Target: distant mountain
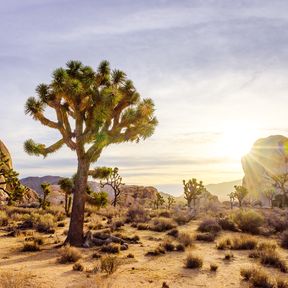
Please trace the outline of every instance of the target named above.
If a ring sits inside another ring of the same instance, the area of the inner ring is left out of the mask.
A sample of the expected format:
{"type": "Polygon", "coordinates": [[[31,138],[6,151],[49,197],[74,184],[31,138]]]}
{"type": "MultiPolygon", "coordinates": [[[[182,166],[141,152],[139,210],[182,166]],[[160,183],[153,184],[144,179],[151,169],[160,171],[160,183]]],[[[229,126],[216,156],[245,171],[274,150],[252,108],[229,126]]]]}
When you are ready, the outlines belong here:
{"type": "Polygon", "coordinates": [[[227,196],[230,192],[234,191],[234,185],[240,185],[242,184],[242,180],[240,179],[238,180],[231,181],[229,182],[225,182],[214,184],[210,184],[206,185],[206,189],[211,193],[214,195],[218,196],[219,200],[222,201],[229,200],[228,196],[227,196]]]}

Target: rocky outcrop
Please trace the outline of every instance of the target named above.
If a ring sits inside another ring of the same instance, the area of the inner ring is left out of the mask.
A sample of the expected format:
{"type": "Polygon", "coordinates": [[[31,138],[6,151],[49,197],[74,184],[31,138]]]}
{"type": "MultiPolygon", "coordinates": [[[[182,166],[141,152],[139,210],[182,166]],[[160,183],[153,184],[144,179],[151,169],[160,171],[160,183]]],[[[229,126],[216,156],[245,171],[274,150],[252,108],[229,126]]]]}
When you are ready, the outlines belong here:
{"type": "MultiPolygon", "coordinates": [[[[0,152],[3,153],[4,159],[7,160],[8,160],[4,167],[5,171],[11,169],[12,169],[12,161],[11,156],[7,148],[1,140],[0,141],[0,152]]],[[[4,177],[0,175],[0,182],[4,182],[4,177]]],[[[0,187],[6,189],[6,184],[0,184],[0,187]]],[[[4,192],[0,193],[3,194],[4,194],[4,192]]],[[[3,195],[2,196],[3,198],[3,195]]]]}
{"type": "Polygon", "coordinates": [[[263,194],[264,189],[266,189],[269,184],[269,177],[267,177],[267,173],[268,174],[278,175],[284,172],[285,166],[285,160],[288,156],[288,138],[280,135],[269,136],[269,137],[260,139],[255,142],[250,152],[242,158],[242,165],[244,173],[243,184],[248,190],[250,198],[260,200],[265,203],[267,202],[263,194]]]}

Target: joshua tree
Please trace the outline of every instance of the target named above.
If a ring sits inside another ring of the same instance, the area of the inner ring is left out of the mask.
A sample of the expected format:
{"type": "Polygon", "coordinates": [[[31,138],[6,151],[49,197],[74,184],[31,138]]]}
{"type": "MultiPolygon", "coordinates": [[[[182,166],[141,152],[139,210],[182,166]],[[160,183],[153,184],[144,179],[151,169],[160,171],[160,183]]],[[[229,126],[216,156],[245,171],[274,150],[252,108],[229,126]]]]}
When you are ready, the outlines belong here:
{"type": "Polygon", "coordinates": [[[176,203],[175,198],[169,195],[167,199],[167,209],[169,209],[176,203]]]}
{"type": "Polygon", "coordinates": [[[47,200],[47,196],[51,193],[51,185],[49,183],[43,182],[41,185],[41,187],[43,191],[43,198],[38,198],[40,206],[40,208],[45,209],[49,206],[50,206],[50,202],[47,200]]]}
{"type": "Polygon", "coordinates": [[[231,209],[233,209],[234,204],[236,196],[235,197],[235,192],[231,192],[228,194],[230,201],[231,209]]]}
{"type": "Polygon", "coordinates": [[[64,207],[67,218],[68,217],[70,216],[70,212],[72,201],[72,195],[74,186],[73,183],[72,179],[68,178],[63,178],[59,180],[58,184],[59,184],[61,189],[64,191],[65,195],[65,205],[64,207]]]}
{"type": "Polygon", "coordinates": [[[188,181],[187,183],[184,179],[183,181],[184,189],[184,197],[187,201],[188,208],[189,207],[191,206],[191,202],[193,201],[193,206],[195,210],[196,205],[196,201],[201,195],[205,189],[205,188],[202,181],[197,182],[197,179],[194,178],[189,180],[188,181]]]}
{"type": "Polygon", "coordinates": [[[157,192],[155,201],[154,202],[154,206],[156,209],[160,209],[158,208],[161,207],[165,202],[165,201],[162,195],[158,192],[157,192]]]}
{"type": "Polygon", "coordinates": [[[103,191],[99,191],[101,192],[93,192],[91,195],[90,203],[97,207],[99,210],[99,208],[107,206],[108,202],[108,193],[103,191]]]}
{"type": "Polygon", "coordinates": [[[139,94],[134,87],[132,81],[127,80],[125,73],[119,70],[111,71],[108,61],[101,62],[96,72],[90,66],[84,66],[80,61],[69,61],[66,68],[56,69],[53,73],[53,78],[50,84],[41,84],[36,88],[37,98],[33,97],[28,98],[25,107],[25,113],[30,115],[42,124],[60,132],[60,139],[47,148],[44,144],[37,144],[31,139],[26,141],[24,145],[25,150],[28,154],[37,156],[41,155],[45,157],[49,154],[55,152],[65,145],[77,154],[78,165],[77,169],[70,224],[66,242],[76,246],[81,246],[84,240],[83,231],[85,201],[89,196],[86,192],[88,176],[94,173],[90,171],[90,164],[96,162],[104,148],[111,144],[118,144],[124,142],[138,142],[152,136],[158,120],[154,117],[154,105],[151,99],[141,100],[139,94]],[[47,108],[51,108],[56,114],[56,120],[49,120],[44,113],[47,108]]]}
{"type": "Polygon", "coordinates": [[[102,189],[106,186],[110,186],[113,190],[114,194],[114,198],[111,204],[115,207],[119,201],[119,197],[121,192],[120,187],[120,186],[125,184],[122,182],[122,178],[118,173],[119,169],[117,167],[113,168],[101,167],[97,167],[99,168],[95,168],[93,173],[92,176],[94,179],[100,179],[100,185],[102,189]],[[103,179],[106,182],[102,182],[103,179]]]}
{"type": "Polygon", "coordinates": [[[235,198],[238,200],[239,206],[241,209],[243,201],[246,196],[248,195],[248,191],[244,186],[238,185],[234,185],[235,192],[234,193],[235,198]]]}
{"type": "Polygon", "coordinates": [[[263,193],[264,195],[268,200],[271,208],[273,208],[273,202],[276,195],[276,189],[273,187],[265,189],[263,193]]]}
{"type": "Polygon", "coordinates": [[[18,201],[22,199],[25,191],[25,186],[22,185],[19,180],[18,177],[19,174],[7,165],[9,161],[9,159],[5,157],[4,153],[0,151],[0,190],[2,190],[8,197],[8,205],[12,205],[13,203],[18,201]]]}

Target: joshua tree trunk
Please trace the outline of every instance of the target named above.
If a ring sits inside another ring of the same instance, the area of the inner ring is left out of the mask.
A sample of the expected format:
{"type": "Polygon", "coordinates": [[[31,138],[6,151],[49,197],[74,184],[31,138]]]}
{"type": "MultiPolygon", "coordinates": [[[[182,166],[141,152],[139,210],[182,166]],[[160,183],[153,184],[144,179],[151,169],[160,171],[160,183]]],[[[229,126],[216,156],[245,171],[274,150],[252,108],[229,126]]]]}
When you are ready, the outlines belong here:
{"type": "Polygon", "coordinates": [[[73,203],[68,236],[65,242],[73,246],[78,246],[78,247],[82,246],[84,239],[83,233],[84,219],[84,213],[86,197],[87,180],[88,180],[89,163],[86,159],[78,158],[78,167],[75,185],[74,196],[73,203]]]}

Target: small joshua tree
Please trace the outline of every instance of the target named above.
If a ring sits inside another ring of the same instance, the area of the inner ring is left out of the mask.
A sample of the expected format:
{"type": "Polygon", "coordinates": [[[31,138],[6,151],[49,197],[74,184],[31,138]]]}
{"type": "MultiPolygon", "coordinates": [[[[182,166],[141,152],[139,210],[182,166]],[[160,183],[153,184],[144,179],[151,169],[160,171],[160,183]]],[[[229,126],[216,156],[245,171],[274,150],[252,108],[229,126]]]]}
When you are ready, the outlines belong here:
{"type": "Polygon", "coordinates": [[[263,193],[265,197],[266,197],[269,202],[271,208],[273,209],[273,202],[277,193],[276,194],[276,189],[273,187],[265,189],[263,193]]]}
{"type": "Polygon", "coordinates": [[[89,203],[97,207],[98,209],[102,207],[106,207],[108,203],[108,193],[103,191],[99,191],[101,192],[93,192],[91,195],[91,197],[89,203]]]}
{"type": "Polygon", "coordinates": [[[158,192],[157,192],[155,201],[153,202],[154,204],[155,209],[159,209],[159,207],[161,207],[165,202],[165,200],[163,196],[158,192]]]}
{"type": "Polygon", "coordinates": [[[94,173],[90,169],[91,163],[96,163],[104,148],[112,144],[119,144],[125,142],[138,142],[152,136],[158,121],[154,115],[154,102],[150,99],[141,99],[131,80],[127,80],[125,72],[118,70],[111,71],[109,63],[105,61],[101,62],[96,72],[89,66],[85,66],[79,61],[69,61],[65,68],[56,69],[53,73],[52,80],[49,84],[41,84],[36,88],[37,97],[29,97],[25,106],[25,112],[44,125],[59,132],[60,139],[48,147],[44,144],[36,143],[31,139],[27,140],[24,145],[25,150],[28,154],[45,157],[61,148],[65,145],[77,154],[78,166],[75,181],[75,187],[72,206],[71,219],[66,242],[74,246],[81,246],[84,242],[84,216],[85,204],[89,196],[86,192],[88,176],[94,173]],[[47,108],[55,112],[56,120],[48,119],[45,115],[47,108]]]}
{"type": "Polygon", "coordinates": [[[171,209],[172,206],[176,203],[175,198],[169,195],[167,199],[167,209],[171,209]]]}
{"type": "Polygon", "coordinates": [[[246,187],[239,185],[234,185],[235,192],[234,193],[235,197],[238,201],[240,209],[242,206],[242,205],[244,198],[248,195],[248,191],[246,187]]]}
{"type": "Polygon", "coordinates": [[[230,201],[231,209],[233,209],[234,204],[236,196],[235,197],[235,192],[231,192],[228,194],[230,201]]]}
{"type": "Polygon", "coordinates": [[[191,207],[191,203],[193,200],[193,206],[195,210],[196,206],[196,201],[202,194],[204,190],[205,192],[205,188],[202,181],[199,181],[198,183],[197,179],[194,178],[189,180],[188,181],[187,183],[184,179],[183,181],[184,189],[184,197],[187,201],[188,208],[189,207],[191,207]]]}
{"type": "Polygon", "coordinates": [[[43,198],[39,197],[38,200],[39,200],[40,208],[44,209],[44,210],[48,207],[50,206],[50,202],[47,200],[47,196],[51,193],[51,185],[49,183],[43,182],[41,185],[41,187],[43,191],[43,198]]]}
{"type": "Polygon", "coordinates": [[[0,151],[0,186],[1,184],[0,189],[1,190],[8,196],[8,205],[12,205],[13,203],[18,201],[22,199],[25,192],[25,186],[22,185],[19,180],[18,177],[19,174],[7,165],[9,161],[9,159],[5,157],[4,153],[0,151]]]}
{"type": "Polygon", "coordinates": [[[73,183],[72,179],[68,178],[63,178],[59,180],[58,184],[59,184],[61,189],[64,191],[65,195],[65,202],[64,207],[67,218],[68,217],[70,216],[70,212],[72,201],[72,195],[74,186],[73,183]]]}
{"type": "Polygon", "coordinates": [[[121,193],[121,188],[120,190],[121,185],[125,185],[122,182],[122,178],[118,173],[119,169],[117,167],[113,168],[102,167],[98,167],[93,171],[92,176],[95,179],[100,179],[100,185],[102,189],[106,186],[110,186],[112,189],[114,193],[114,198],[111,204],[115,207],[119,201],[119,197],[121,193]],[[101,181],[104,180],[104,182],[101,181]]]}

